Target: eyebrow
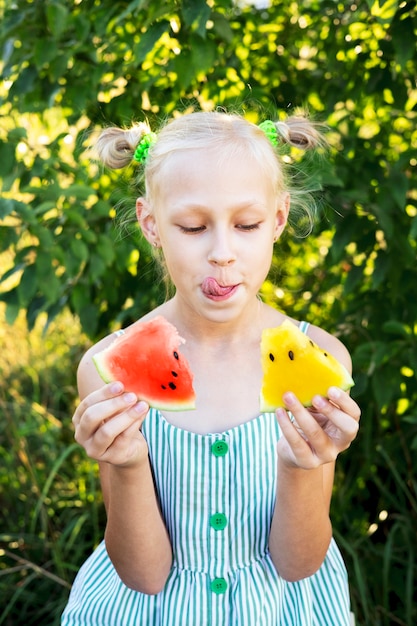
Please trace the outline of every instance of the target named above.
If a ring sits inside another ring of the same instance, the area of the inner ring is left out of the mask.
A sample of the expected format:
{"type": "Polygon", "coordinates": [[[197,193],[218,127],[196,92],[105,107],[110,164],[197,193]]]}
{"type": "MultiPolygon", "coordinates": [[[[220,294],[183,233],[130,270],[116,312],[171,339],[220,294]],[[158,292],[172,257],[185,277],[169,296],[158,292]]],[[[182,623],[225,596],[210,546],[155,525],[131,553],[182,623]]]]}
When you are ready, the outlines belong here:
{"type": "MultiPolygon", "coordinates": [[[[184,214],[185,215],[191,213],[203,214],[209,211],[211,211],[211,207],[202,204],[194,203],[190,203],[177,208],[175,205],[171,208],[180,216],[184,214]]],[[[237,212],[248,210],[254,210],[263,209],[267,206],[258,200],[245,201],[239,204],[236,204],[226,207],[227,210],[231,210],[237,212]]]]}

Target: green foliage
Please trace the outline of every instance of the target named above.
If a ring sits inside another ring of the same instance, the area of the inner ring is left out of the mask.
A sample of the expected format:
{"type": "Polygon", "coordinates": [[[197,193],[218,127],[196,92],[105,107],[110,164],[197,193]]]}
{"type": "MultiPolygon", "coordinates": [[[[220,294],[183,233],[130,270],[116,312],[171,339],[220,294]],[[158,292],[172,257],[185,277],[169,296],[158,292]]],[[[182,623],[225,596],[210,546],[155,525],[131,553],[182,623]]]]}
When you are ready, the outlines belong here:
{"type": "Polygon", "coordinates": [[[70,417],[76,398],[75,379],[76,366],[86,342],[75,319],[67,313],[59,315],[47,333],[43,333],[41,319],[29,335],[22,314],[17,318],[12,334],[4,323],[4,305],[0,309],[0,341],[1,345],[0,364],[2,379],[0,386],[0,457],[0,587],[0,625],[25,624],[36,626],[40,623],[57,626],[77,564],[102,537],[103,510],[98,483],[97,469],[73,440],[70,417]]]}
{"type": "MultiPolygon", "coordinates": [[[[0,174],[3,192],[0,201],[0,248],[9,254],[2,267],[0,299],[6,304],[7,320],[12,323],[23,309],[32,328],[41,314],[51,323],[59,312],[68,309],[80,319],[83,330],[93,339],[104,334],[110,326],[127,323],[153,307],[164,295],[151,264],[151,254],[134,227],[134,169],[125,175],[103,172],[89,158],[90,134],[107,123],[126,124],[146,116],[154,128],[168,115],[193,109],[237,108],[255,121],[304,108],[329,126],[330,158],[318,164],[304,161],[296,165],[318,191],[319,219],[314,234],[306,240],[287,234],[277,247],[273,271],[263,290],[264,297],[292,314],[336,331],[352,351],[356,384],[353,392],[363,410],[361,433],[349,452],[340,457],[332,512],[335,530],[347,561],[358,624],[376,626],[415,624],[417,496],[415,465],[417,442],[417,262],[416,122],[417,14],[415,1],[373,0],[343,3],[332,0],[311,0],[301,3],[272,1],[266,9],[230,0],[105,1],[87,0],[71,3],[58,0],[24,2],[16,0],[5,8],[0,27],[3,85],[0,89],[0,174]]],[[[52,428],[49,441],[55,456],[47,472],[60,464],[59,435],[52,428]]],[[[60,478],[62,485],[75,480],[73,468],[60,478]]],[[[8,431],[8,449],[23,433],[8,431]]],[[[20,518],[34,515],[31,501],[20,518]]],[[[67,532],[65,518],[56,536],[67,532]]],[[[81,562],[81,551],[67,560],[81,562]]],[[[64,411],[72,412],[67,398],[64,411]]]]}

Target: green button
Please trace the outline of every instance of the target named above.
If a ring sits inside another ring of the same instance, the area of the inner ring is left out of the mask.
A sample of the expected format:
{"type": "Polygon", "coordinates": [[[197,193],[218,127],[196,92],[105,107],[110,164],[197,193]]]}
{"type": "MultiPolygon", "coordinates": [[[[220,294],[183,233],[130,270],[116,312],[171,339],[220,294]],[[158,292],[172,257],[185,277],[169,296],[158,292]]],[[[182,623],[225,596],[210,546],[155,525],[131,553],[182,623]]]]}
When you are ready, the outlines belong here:
{"type": "Polygon", "coordinates": [[[228,586],[226,580],[223,578],[216,578],[211,581],[210,586],[212,592],[216,594],[222,594],[226,592],[228,586]]]}
{"type": "Polygon", "coordinates": [[[212,444],[211,449],[213,454],[217,457],[221,457],[226,455],[229,449],[229,448],[228,444],[224,441],[221,440],[217,440],[212,444]]]}
{"type": "Polygon", "coordinates": [[[227,517],[222,513],[216,513],[210,516],[210,526],[215,530],[219,531],[224,529],[227,525],[227,517]]]}

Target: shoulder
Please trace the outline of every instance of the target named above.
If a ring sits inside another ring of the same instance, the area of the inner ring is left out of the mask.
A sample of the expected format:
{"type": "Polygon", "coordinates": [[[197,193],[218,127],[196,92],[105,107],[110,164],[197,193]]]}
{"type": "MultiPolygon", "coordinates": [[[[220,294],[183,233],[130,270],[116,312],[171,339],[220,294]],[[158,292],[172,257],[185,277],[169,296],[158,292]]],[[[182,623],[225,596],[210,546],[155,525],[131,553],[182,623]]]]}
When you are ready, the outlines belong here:
{"type": "Polygon", "coordinates": [[[116,337],[116,333],[111,333],[96,343],[87,350],[82,357],[78,366],[77,373],[77,383],[80,399],[82,399],[93,391],[105,385],[105,383],[98,373],[93,360],[94,355],[100,352],[109,346],[116,337]]]}
{"type": "Polygon", "coordinates": [[[352,363],[350,353],[346,347],[338,338],[321,328],[310,324],[307,331],[308,336],[320,347],[324,349],[334,356],[351,373],[352,371],[352,363]]]}

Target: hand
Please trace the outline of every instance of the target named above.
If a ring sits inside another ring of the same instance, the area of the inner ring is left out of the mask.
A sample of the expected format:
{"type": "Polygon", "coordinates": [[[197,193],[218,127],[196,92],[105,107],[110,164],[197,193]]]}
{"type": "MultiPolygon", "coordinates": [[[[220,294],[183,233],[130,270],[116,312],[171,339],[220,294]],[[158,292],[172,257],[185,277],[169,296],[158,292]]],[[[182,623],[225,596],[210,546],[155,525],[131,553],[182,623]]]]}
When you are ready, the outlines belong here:
{"type": "Polygon", "coordinates": [[[89,456],[98,461],[107,462],[114,465],[126,467],[139,463],[148,456],[148,448],[140,429],[145,418],[149,407],[145,402],[138,402],[137,397],[132,393],[124,393],[123,383],[113,382],[91,393],[83,399],[76,410],[72,419],[75,430],[75,439],[86,451],[89,456]]]}
{"type": "Polygon", "coordinates": [[[334,461],[340,452],[348,448],[356,436],[359,428],[360,409],[356,402],[347,393],[336,387],[331,387],[328,391],[328,397],[314,396],[312,408],[305,408],[292,393],[284,394],[284,400],[287,408],[294,417],[294,422],[291,421],[286,410],[279,409],[275,412],[283,435],[278,442],[278,453],[281,459],[290,467],[299,467],[305,469],[312,469],[324,464],[334,461]]]}

